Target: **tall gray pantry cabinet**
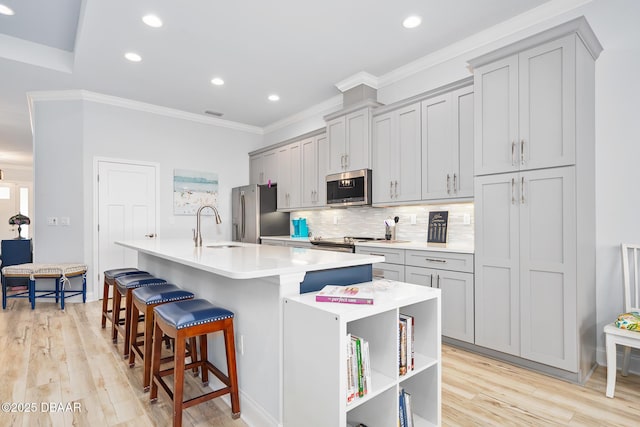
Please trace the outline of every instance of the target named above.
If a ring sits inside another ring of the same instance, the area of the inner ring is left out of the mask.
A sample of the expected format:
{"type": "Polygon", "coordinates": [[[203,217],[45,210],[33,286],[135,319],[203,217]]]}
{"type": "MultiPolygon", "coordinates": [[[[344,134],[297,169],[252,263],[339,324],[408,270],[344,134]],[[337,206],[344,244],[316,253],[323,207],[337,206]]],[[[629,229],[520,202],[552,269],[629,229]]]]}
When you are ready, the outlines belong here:
{"type": "Polygon", "coordinates": [[[595,62],[602,48],[585,19],[581,17],[473,60],[475,101],[475,165],[475,344],[543,371],[582,383],[595,363],[596,334],[595,301],[595,167],[594,105],[595,62]]]}

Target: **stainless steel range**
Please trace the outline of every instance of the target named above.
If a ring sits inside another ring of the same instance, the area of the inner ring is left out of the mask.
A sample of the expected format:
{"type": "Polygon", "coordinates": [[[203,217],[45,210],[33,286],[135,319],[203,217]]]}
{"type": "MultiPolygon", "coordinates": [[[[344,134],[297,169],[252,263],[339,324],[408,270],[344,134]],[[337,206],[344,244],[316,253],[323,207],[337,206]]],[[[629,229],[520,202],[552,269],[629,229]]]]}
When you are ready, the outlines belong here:
{"type": "Polygon", "coordinates": [[[325,238],[318,236],[310,239],[310,243],[314,245],[314,249],[334,251],[355,253],[355,243],[360,242],[380,240],[384,240],[384,238],[368,237],[355,237],[349,236],[334,238],[325,238]]]}

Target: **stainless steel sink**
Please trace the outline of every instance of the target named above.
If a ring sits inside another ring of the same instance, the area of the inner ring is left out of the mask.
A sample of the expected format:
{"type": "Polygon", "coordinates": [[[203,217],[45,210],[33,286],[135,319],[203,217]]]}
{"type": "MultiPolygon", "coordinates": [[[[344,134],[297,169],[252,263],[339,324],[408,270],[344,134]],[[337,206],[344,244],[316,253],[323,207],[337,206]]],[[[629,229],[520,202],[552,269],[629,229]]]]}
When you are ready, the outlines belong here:
{"type": "Polygon", "coordinates": [[[208,245],[205,247],[210,248],[230,248],[241,247],[240,245],[228,244],[216,244],[212,245],[208,245]]]}

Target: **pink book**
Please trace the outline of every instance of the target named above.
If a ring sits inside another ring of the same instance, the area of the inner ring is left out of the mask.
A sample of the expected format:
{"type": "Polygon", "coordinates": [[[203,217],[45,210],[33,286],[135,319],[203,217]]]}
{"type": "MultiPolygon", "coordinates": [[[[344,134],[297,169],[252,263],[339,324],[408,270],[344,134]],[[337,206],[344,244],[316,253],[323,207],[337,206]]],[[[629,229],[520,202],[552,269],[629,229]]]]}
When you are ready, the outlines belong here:
{"type": "Polygon", "coordinates": [[[329,302],[355,304],[363,304],[372,305],[374,302],[374,289],[369,286],[358,286],[350,285],[346,286],[326,285],[323,289],[316,294],[315,300],[318,302],[329,302]]]}

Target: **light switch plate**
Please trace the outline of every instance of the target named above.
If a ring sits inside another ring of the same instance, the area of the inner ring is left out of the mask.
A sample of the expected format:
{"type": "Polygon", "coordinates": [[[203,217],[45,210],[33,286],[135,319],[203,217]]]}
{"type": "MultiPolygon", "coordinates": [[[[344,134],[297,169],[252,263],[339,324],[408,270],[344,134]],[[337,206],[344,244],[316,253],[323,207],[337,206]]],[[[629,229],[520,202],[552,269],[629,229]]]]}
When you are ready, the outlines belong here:
{"type": "Polygon", "coordinates": [[[60,225],[63,226],[69,226],[70,224],[70,218],[68,217],[60,217],[60,225]]]}
{"type": "Polygon", "coordinates": [[[415,225],[417,222],[417,218],[416,214],[411,214],[410,217],[410,224],[415,225]]]}
{"type": "Polygon", "coordinates": [[[57,226],[58,224],[58,218],[56,217],[47,217],[47,225],[52,226],[57,226]]]}

